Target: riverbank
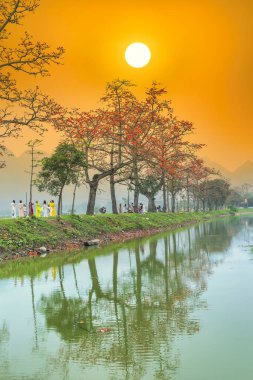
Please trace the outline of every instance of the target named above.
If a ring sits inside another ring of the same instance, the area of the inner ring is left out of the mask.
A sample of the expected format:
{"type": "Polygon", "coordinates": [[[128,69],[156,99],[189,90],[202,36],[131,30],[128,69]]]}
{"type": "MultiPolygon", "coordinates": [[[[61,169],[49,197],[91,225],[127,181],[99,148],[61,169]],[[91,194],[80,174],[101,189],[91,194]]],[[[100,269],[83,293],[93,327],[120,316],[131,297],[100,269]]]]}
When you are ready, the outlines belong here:
{"type": "Polygon", "coordinates": [[[63,216],[60,221],[52,218],[44,219],[45,218],[4,219],[0,219],[0,261],[21,259],[30,255],[32,256],[31,251],[36,253],[40,246],[46,247],[50,252],[68,250],[70,251],[82,248],[86,242],[92,239],[100,239],[100,246],[110,242],[124,241],[126,240],[149,235],[168,230],[176,229],[202,221],[230,214],[228,210],[220,210],[222,211],[202,212],[176,213],[157,213],[135,214],[123,214],[117,215],[109,214],[89,216],[90,215],[81,215],[63,216]]]}

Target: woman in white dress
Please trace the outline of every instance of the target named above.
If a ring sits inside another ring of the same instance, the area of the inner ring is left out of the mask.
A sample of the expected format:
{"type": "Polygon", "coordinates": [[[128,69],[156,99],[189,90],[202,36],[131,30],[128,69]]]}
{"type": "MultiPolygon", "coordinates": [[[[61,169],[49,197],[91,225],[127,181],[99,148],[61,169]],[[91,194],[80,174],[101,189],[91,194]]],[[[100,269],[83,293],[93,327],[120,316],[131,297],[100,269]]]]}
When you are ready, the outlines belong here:
{"type": "Polygon", "coordinates": [[[16,204],[14,199],[11,204],[12,217],[15,218],[16,218],[17,214],[16,216],[16,204]]]}
{"type": "Polygon", "coordinates": [[[43,217],[48,217],[48,206],[46,201],[44,200],[42,208],[42,213],[43,217]]]}
{"type": "Polygon", "coordinates": [[[24,206],[22,201],[21,199],[18,206],[19,216],[20,217],[24,217],[24,206]]]}

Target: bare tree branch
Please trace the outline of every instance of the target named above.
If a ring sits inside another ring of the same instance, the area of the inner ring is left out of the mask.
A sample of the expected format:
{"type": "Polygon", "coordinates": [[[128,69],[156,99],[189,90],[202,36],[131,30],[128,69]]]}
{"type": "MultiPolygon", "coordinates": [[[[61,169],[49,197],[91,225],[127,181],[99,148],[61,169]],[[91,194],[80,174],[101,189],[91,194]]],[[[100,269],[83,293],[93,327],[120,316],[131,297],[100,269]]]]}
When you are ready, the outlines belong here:
{"type": "MultiPolygon", "coordinates": [[[[11,34],[7,29],[12,25],[19,25],[24,17],[28,14],[35,11],[40,4],[40,0],[0,0],[0,43],[0,83],[0,139],[5,139],[11,137],[17,137],[21,135],[23,129],[27,127],[41,134],[46,130],[46,126],[60,109],[54,101],[47,96],[41,93],[38,88],[22,92],[17,88],[16,80],[12,78],[11,71],[20,71],[29,75],[38,75],[45,76],[49,75],[49,66],[52,64],[60,64],[64,49],[60,46],[53,51],[46,42],[33,42],[31,36],[26,32],[16,47],[12,47],[8,46],[8,39],[11,34]]],[[[0,152],[2,157],[4,149],[3,141],[0,141],[0,152]]],[[[0,166],[3,164],[1,160],[0,166]]]]}
{"type": "Polygon", "coordinates": [[[9,24],[20,24],[20,20],[24,17],[26,13],[34,11],[40,4],[40,0],[0,0],[0,40],[7,37],[6,33],[6,29],[9,24]]]}

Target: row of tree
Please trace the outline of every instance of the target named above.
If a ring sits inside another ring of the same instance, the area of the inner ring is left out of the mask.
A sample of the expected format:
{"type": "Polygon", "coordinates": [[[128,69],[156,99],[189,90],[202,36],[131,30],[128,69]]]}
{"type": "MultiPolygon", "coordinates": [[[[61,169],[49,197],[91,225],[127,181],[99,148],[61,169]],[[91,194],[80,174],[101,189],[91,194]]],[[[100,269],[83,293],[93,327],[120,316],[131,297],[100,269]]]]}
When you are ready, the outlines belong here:
{"type": "Polygon", "coordinates": [[[144,100],[137,99],[132,90],[134,85],[129,81],[117,79],[107,84],[105,94],[101,101],[101,107],[89,112],[83,112],[77,109],[70,110],[60,107],[51,120],[56,130],[62,132],[65,137],[65,141],[59,145],[53,155],[42,160],[42,169],[38,177],[37,184],[40,190],[48,190],[51,194],[59,196],[58,209],[59,214],[61,209],[63,187],[71,183],[77,185],[82,181],[89,187],[87,214],[94,214],[97,191],[100,183],[105,179],[109,181],[112,209],[113,213],[118,213],[116,191],[116,184],[125,184],[134,192],[134,209],[138,210],[139,196],[141,193],[148,198],[148,211],[152,212],[156,211],[155,197],[158,192],[162,192],[163,205],[162,210],[175,212],[176,206],[176,198],[178,194],[186,198],[185,207],[187,211],[193,208],[197,210],[218,208],[223,206],[230,190],[227,180],[213,177],[219,173],[205,166],[204,162],[198,157],[198,153],[203,145],[194,143],[190,141],[189,135],[193,133],[193,124],[187,121],[179,120],[174,116],[170,101],[166,99],[166,90],[155,82],[147,91],[144,100]]]}

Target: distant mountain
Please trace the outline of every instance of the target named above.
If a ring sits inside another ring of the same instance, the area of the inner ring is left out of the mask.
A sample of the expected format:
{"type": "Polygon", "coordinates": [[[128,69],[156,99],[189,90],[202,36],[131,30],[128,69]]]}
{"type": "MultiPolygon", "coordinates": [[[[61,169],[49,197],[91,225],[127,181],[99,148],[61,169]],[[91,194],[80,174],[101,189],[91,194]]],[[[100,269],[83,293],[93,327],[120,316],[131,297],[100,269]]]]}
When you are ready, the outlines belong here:
{"type": "Polygon", "coordinates": [[[232,186],[239,186],[245,183],[251,184],[253,187],[253,162],[251,161],[247,161],[241,165],[235,170],[234,171],[230,171],[225,168],[217,163],[212,161],[208,159],[205,159],[205,162],[208,166],[213,168],[219,170],[223,177],[229,180],[232,186]]]}
{"type": "Polygon", "coordinates": [[[208,159],[209,158],[204,158],[205,163],[208,167],[213,168],[219,171],[222,176],[227,179],[231,180],[232,176],[233,178],[233,173],[234,172],[230,171],[221,165],[215,162],[208,159]]]}
{"type": "Polygon", "coordinates": [[[232,181],[234,185],[238,186],[243,184],[246,183],[253,185],[253,162],[251,161],[247,161],[239,167],[233,172],[232,181]]]}

